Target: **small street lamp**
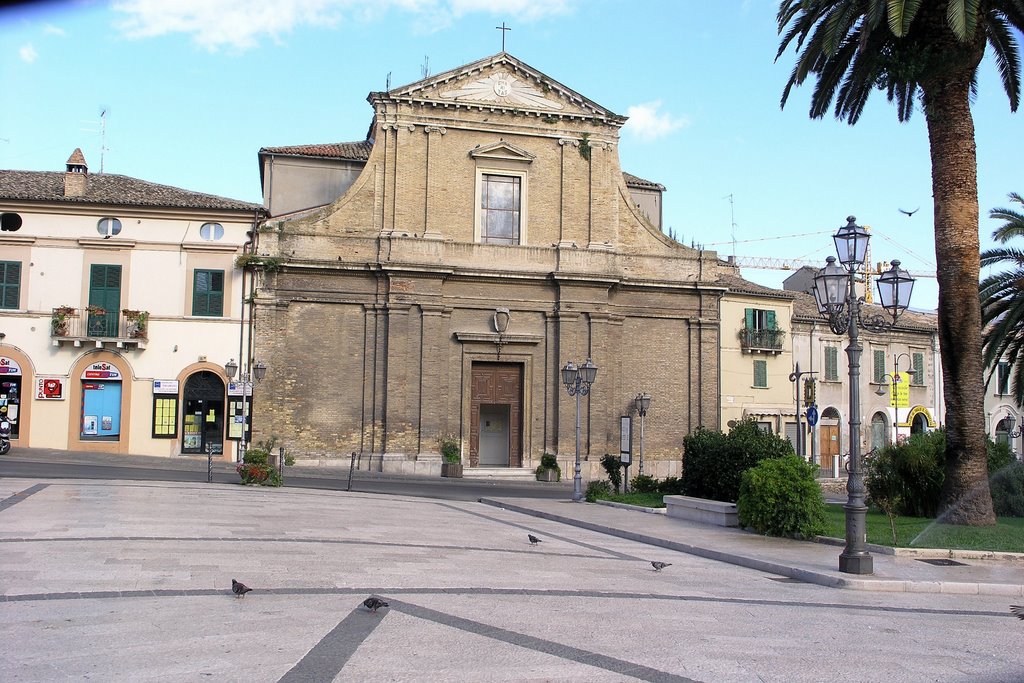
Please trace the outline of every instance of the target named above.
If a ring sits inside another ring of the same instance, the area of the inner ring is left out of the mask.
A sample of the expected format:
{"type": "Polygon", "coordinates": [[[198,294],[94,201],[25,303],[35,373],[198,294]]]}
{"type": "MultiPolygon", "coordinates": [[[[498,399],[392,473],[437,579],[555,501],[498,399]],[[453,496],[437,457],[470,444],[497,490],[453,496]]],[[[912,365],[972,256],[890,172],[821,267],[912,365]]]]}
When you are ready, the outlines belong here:
{"type": "Polygon", "coordinates": [[[1011,440],[1018,438],[1022,435],[1022,428],[1016,426],[1016,417],[1008,410],[1004,420],[1008,423],[1007,434],[1011,440]]]}
{"type": "Polygon", "coordinates": [[[835,265],[836,257],[828,256],[825,267],[815,275],[814,295],[819,314],[826,319],[834,334],[849,334],[849,344],[846,349],[849,360],[850,432],[850,454],[847,485],[848,501],[844,506],[846,522],[846,544],[839,558],[839,570],[846,573],[873,574],[873,559],[865,547],[866,533],[866,503],[860,449],[860,360],[863,348],[859,340],[858,325],[879,332],[890,329],[909,304],[914,283],[908,272],[899,268],[900,261],[892,261],[892,268],[876,279],[881,303],[890,316],[875,314],[863,315],[862,300],[856,293],[856,274],[865,262],[870,235],[863,227],[857,225],[855,216],[849,216],[847,225],[840,228],[833,237],[842,267],[835,265]]]}
{"type": "Polygon", "coordinates": [[[589,357],[579,368],[572,361],[568,361],[561,371],[561,377],[569,396],[575,396],[576,400],[575,460],[572,501],[577,502],[582,502],[584,498],[582,490],[580,450],[580,398],[590,393],[591,386],[596,379],[598,368],[589,357]]]}
{"type": "Polygon", "coordinates": [[[796,455],[802,457],[806,457],[802,446],[804,441],[800,416],[801,385],[800,380],[805,375],[812,375],[817,374],[817,371],[801,371],[799,362],[796,362],[794,371],[789,376],[789,380],[794,383],[795,390],[796,426],[796,442],[795,447],[796,455]]]}
{"type": "MultiPolygon", "coordinates": [[[[246,438],[248,426],[248,404],[255,387],[263,381],[268,367],[263,362],[257,362],[252,365],[252,374],[247,370],[243,370],[239,378],[239,382],[242,386],[242,427],[237,458],[238,462],[243,462],[245,454],[247,442],[246,438]]],[[[239,369],[238,363],[232,358],[223,367],[229,380],[233,380],[239,369]]]]}
{"type": "MultiPolygon", "coordinates": [[[[907,358],[908,362],[912,360],[910,354],[905,353],[893,354],[893,371],[884,375],[891,386],[891,399],[894,410],[894,418],[893,422],[894,432],[894,444],[898,443],[898,420],[900,404],[898,393],[898,385],[902,380],[899,371],[899,361],[903,358],[907,358]]],[[[879,396],[884,396],[886,392],[885,385],[880,385],[875,393],[879,396]]],[[[916,371],[910,368],[907,372],[912,378],[916,377],[916,371]]]]}
{"type": "Polygon", "coordinates": [[[651,396],[646,393],[641,393],[636,395],[634,402],[640,418],[639,464],[638,473],[641,477],[644,473],[644,433],[645,417],[650,406],[651,400],[651,396]]]}

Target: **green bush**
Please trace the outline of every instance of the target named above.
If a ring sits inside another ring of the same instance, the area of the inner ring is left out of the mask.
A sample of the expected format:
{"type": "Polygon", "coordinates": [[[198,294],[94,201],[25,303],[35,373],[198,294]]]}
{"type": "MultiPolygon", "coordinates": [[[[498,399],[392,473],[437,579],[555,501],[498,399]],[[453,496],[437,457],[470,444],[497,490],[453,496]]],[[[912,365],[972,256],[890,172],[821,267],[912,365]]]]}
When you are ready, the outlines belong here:
{"type": "Polygon", "coordinates": [[[250,484],[270,486],[281,486],[282,482],[279,471],[269,464],[269,450],[261,447],[254,447],[246,450],[242,463],[236,464],[236,472],[240,475],[243,484],[250,484]]]}
{"type": "Polygon", "coordinates": [[[601,459],[601,464],[607,474],[616,494],[620,492],[622,480],[621,458],[617,455],[605,454],[601,459]]]}
{"type": "Polygon", "coordinates": [[[1024,517],[1024,462],[1016,461],[992,473],[990,482],[994,511],[997,516],[1014,517],[1024,517]]]}
{"type": "Polygon", "coordinates": [[[542,455],[540,463],[535,470],[535,473],[538,477],[546,471],[551,470],[555,471],[557,474],[556,481],[560,481],[561,477],[561,471],[555,455],[550,453],[544,453],[542,455]]]}
{"type": "Polygon", "coordinates": [[[610,482],[603,480],[593,480],[588,483],[585,494],[585,498],[587,502],[594,502],[599,499],[603,499],[612,495],[612,488],[610,482]]]}
{"type": "Polygon", "coordinates": [[[990,477],[1017,460],[1013,452],[1008,443],[997,443],[987,438],[987,464],[990,477]]]}
{"type": "Polygon", "coordinates": [[[700,428],[683,438],[684,454],[681,486],[684,495],[734,503],[738,498],[742,473],[762,460],[793,454],[792,446],[789,441],[776,435],[762,431],[753,420],[748,419],[741,422],[727,434],[700,428]]]}
{"type": "Polygon", "coordinates": [[[630,482],[630,490],[634,493],[657,493],[659,490],[659,481],[650,476],[637,474],[630,482]]]}
{"type": "Polygon", "coordinates": [[[437,438],[437,444],[443,460],[445,463],[456,464],[461,463],[461,444],[459,438],[453,434],[440,434],[437,438]]]}
{"type": "Polygon", "coordinates": [[[682,495],[682,480],[676,477],[671,476],[658,483],[658,492],[664,495],[682,495]]]}
{"type": "Polygon", "coordinates": [[[826,527],[824,500],[815,479],[818,469],[794,454],[782,457],[765,459],[745,471],[742,475],[737,505],[739,521],[742,526],[752,528],[759,533],[775,536],[809,538],[822,534],[826,527]]]}
{"type": "Polygon", "coordinates": [[[944,475],[945,433],[941,430],[916,435],[895,445],[889,445],[865,456],[865,483],[870,501],[884,510],[887,505],[891,506],[892,515],[923,517],[936,517],[944,475]]]}

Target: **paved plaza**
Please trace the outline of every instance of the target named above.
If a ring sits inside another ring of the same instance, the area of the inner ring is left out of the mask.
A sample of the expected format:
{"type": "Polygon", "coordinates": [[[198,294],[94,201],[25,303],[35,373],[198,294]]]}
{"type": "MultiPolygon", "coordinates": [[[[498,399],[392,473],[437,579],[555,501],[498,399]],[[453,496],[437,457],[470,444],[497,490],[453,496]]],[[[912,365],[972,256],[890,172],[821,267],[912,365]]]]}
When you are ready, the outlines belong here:
{"type": "Polygon", "coordinates": [[[602,525],[675,532],[679,544],[714,541],[658,515],[566,502],[537,502],[532,515],[503,505],[357,493],[168,482],[115,482],[5,478],[0,480],[0,674],[4,681],[98,680],[103,681],[966,681],[986,683],[1024,681],[1024,624],[1010,615],[1005,577],[1023,569],[1012,563],[993,564],[998,590],[961,593],[842,589],[605,532],[602,525]],[[360,603],[373,594],[390,604],[373,614],[360,603]],[[241,600],[230,593],[232,577],[254,589],[241,600]],[[596,521],[590,530],[565,522],[589,513],[596,521]],[[672,563],[664,571],[652,571],[651,560],[672,563]],[[543,539],[535,547],[526,534],[543,539]]]}

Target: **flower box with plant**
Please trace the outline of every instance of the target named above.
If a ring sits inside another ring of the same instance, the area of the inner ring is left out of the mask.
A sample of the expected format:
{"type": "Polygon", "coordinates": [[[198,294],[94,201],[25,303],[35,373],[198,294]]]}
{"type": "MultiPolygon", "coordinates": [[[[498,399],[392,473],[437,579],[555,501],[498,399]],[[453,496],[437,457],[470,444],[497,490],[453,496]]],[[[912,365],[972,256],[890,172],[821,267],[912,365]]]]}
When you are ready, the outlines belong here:
{"type": "Polygon", "coordinates": [[[69,334],[70,319],[77,316],[77,308],[69,306],[60,306],[52,309],[51,326],[51,334],[54,336],[65,336],[69,334]]]}
{"type": "Polygon", "coordinates": [[[148,311],[128,309],[121,309],[125,319],[125,327],[127,336],[131,338],[146,339],[148,327],[148,311]]]}
{"type": "Polygon", "coordinates": [[[441,476],[446,477],[461,478],[463,475],[463,466],[461,460],[461,444],[459,438],[452,434],[443,434],[438,437],[438,448],[442,457],[441,476]]]}
{"type": "Polygon", "coordinates": [[[537,481],[552,482],[556,482],[560,481],[561,472],[555,455],[550,453],[544,453],[541,458],[541,463],[537,467],[535,471],[537,481]]]}
{"type": "Polygon", "coordinates": [[[258,447],[252,447],[246,451],[243,461],[236,466],[236,470],[240,476],[244,485],[281,486],[282,482],[279,471],[269,464],[269,450],[258,447]]]}

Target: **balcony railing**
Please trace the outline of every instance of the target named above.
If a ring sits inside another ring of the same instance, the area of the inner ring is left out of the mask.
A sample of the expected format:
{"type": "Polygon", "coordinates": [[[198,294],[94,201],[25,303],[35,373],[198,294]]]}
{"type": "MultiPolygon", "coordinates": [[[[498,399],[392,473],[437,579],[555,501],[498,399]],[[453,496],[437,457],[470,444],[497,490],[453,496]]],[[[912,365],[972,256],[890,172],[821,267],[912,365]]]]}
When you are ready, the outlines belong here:
{"type": "Polygon", "coordinates": [[[746,351],[770,352],[775,353],[781,352],[785,333],[785,330],[775,329],[753,329],[744,327],[739,333],[741,348],[746,351]]]}
{"type": "Polygon", "coordinates": [[[148,338],[148,312],[135,310],[107,311],[93,307],[81,309],[64,306],[52,309],[50,324],[51,337],[55,346],[60,346],[62,342],[72,342],[76,346],[81,346],[84,340],[95,342],[97,346],[102,346],[106,343],[111,343],[121,348],[129,344],[143,349],[148,338]]]}

